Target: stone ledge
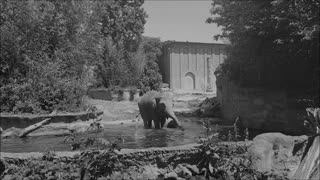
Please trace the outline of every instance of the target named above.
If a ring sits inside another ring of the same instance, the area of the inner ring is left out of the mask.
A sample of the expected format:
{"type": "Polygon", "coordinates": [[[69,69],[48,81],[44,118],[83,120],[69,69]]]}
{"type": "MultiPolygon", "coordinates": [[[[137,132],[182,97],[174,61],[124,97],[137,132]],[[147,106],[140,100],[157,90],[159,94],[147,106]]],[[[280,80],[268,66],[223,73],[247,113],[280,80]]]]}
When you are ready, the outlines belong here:
{"type": "MultiPolygon", "coordinates": [[[[143,155],[152,153],[156,154],[169,153],[176,152],[180,152],[197,151],[200,144],[199,144],[193,143],[195,144],[190,144],[178,146],[166,147],[155,147],[143,149],[121,149],[118,154],[123,156],[130,155],[139,154],[143,155]]],[[[0,152],[0,157],[3,158],[13,158],[22,159],[35,158],[39,158],[43,156],[44,152],[38,152],[20,153],[16,153],[0,152]]],[[[55,151],[56,157],[72,157],[81,153],[80,151],[55,151]]],[[[104,151],[99,151],[102,152],[104,151]]]]}
{"type": "Polygon", "coordinates": [[[69,123],[74,122],[79,120],[84,121],[95,118],[95,117],[100,115],[104,113],[101,111],[99,111],[94,113],[90,112],[67,113],[63,114],[63,113],[55,115],[23,115],[25,114],[20,115],[0,114],[0,125],[3,129],[4,130],[12,127],[21,128],[25,128],[31,125],[39,122],[46,118],[52,118],[51,123],[56,123],[60,122],[69,123]]]}

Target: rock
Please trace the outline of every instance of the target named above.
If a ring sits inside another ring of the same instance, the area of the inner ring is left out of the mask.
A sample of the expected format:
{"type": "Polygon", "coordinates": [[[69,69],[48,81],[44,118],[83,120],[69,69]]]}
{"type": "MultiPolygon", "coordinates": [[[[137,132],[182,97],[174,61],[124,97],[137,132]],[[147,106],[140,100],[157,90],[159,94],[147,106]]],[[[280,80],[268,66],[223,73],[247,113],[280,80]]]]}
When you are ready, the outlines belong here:
{"type": "Polygon", "coordinates": [[[0,127],[0,135],[1,135],[3,131],[2,127],[0,127]]]}
{"type": "Polygon", "coordinates": [[[177,123],[173,120],[172,120],[167,124],[167,128],[177,128],[178,127],[177,123]]]}
{"type": "Polygon", "coordinates": [[[166,180],[175,180],[179,177],[178,176],[175,172],[170,172],[166,174],[164,175],[166,176],[164,176],[166,180]]]}
{"type": "Polygon", "coordinates": [[[187,168],[183,166],[180,164],[178,164],[174,171],[176,172],[179,177],[181,177],[192,176],[192,175],[191,171],[187,168]]]}
{"type": "Polygon", "coordinates": [[[249,155],[251,160],[253,164],[253,168],[259,171],[264,172],[269,172],[276,167],[274,162],[284,161],[291,157],[295,143],[300,141],[303,139],[307,139],[307,136],[288,136],[281,133],[264,133],[266,134],[261,134],[257,136],[253,139],[253,144],[249,148],[249,155]]]}
{"type": "Polygon", "coordinates": [[[144,169],[142,175],[144,180],[145,179],[151,179],[149,180],[157,179],[157,177],[158,177],[160,173],[158,173],[158,169],[155,167],[150,165],[146,165],[145,167],[144,165],[144,169]]]}
{"type": "Polygon", "coordinates": [[[200,107],[198,112],[200,116],[207,117],[220,117],[221,115],[220,107],[219,103],[216,98],[217,97],[212,97],[214,98],[207,98],[200,103],[200,107]]]}
{"type": "Polygon", "coordinates": [[[187,163],[186,168],[192,172],[192,175],[196,175],[199,174],[199,170],[197,166],[196,165],[192,165],[188,164],[187,163]]]}

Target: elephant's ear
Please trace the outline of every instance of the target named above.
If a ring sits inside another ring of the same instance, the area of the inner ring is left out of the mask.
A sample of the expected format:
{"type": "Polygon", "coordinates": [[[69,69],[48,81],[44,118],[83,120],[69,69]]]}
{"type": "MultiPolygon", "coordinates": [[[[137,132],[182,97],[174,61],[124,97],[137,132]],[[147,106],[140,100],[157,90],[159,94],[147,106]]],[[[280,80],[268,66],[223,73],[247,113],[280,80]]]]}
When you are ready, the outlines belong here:
{"type": "Polygon", "coordinates": [[[161,98],[160,97],[156,97],[155,99],[156,101],[156,105],[158,105],[160,101],[161,98]]]}

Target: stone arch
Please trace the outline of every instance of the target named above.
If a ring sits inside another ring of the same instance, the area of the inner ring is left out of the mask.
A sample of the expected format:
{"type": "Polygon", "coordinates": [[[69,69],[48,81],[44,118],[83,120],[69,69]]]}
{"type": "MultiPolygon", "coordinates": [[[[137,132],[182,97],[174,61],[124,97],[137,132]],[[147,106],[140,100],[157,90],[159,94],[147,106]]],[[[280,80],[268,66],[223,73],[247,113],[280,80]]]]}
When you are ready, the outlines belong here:
{"type": "Polygon", "coordinates": [[[184,81],[184,89],[191,90],[195,89],[195,75],[191,72],[189,72],[185,74],[184,81]]]}

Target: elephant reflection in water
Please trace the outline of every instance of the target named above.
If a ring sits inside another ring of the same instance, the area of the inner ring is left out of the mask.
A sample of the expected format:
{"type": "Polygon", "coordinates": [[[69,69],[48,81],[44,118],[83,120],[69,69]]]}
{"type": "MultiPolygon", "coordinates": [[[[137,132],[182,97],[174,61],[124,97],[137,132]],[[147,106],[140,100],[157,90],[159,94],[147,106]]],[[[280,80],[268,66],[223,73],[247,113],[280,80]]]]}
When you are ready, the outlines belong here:
{"type": "Polygon", "coordinates": [[[168,136],[166,131],[156,131],[145,129],[144,132],[144,136],[143,143],[145,147],[164,147],[168,146],[168,140],[169,142],[168,136]]]}
{"type": "Polygon", "coordinates": [[[148,92],[142,96],[138,104],[140,113],[143,120],[144,126],[144,128],[148,129],[152,127],[152,120],[154,123],[154,127],[157,129],[163,128],[167,118],[172,118],[180,129],[183,131],[184,129],[177,117],[175,115],[173,111],[173,101],[172,103],[173,98],[166,94],[161,93],[156,91],[150,91],[148,92]]]}

